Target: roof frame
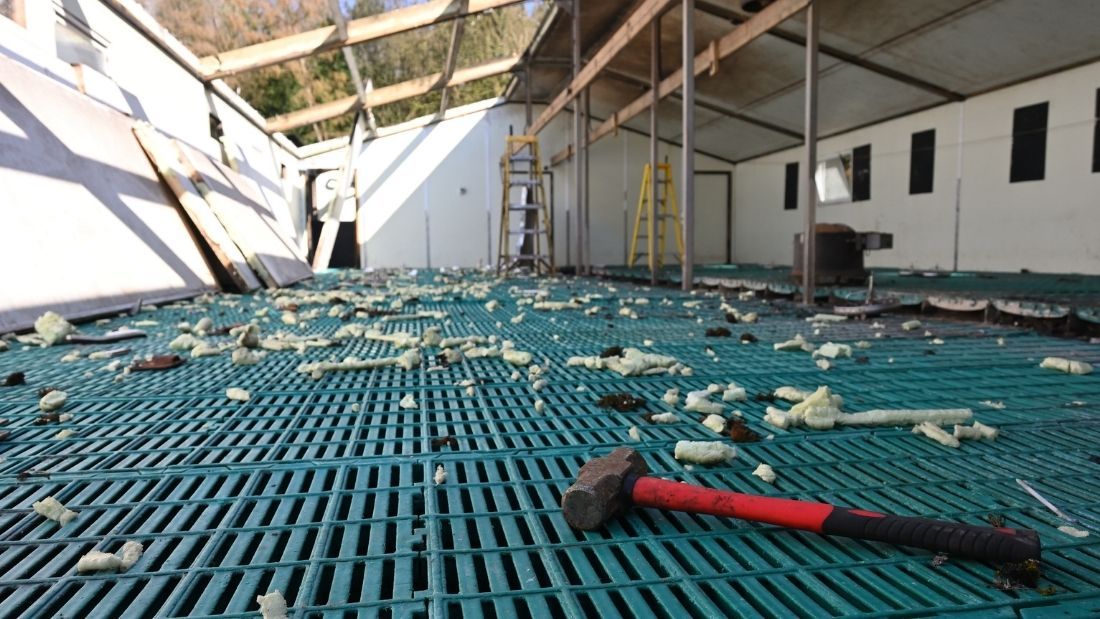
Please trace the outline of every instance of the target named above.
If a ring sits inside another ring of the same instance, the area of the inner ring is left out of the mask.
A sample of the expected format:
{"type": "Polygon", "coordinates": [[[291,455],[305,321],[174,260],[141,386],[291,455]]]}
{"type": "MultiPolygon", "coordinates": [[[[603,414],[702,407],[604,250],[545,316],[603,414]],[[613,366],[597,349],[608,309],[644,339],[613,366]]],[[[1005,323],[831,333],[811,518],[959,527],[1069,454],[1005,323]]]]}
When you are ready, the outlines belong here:
{"type": "MultiPolygon", "coordinates": [[[[863,58],[859,56],[819,42],[818,46],[819,54],[837,59],[844,63],[852,65],[930,93],[949,101],[960,101],[966,99],[965,95],[937,85],[922,79],[863,58]]],[[[744,23],[751,18],[750,14],[723,6],[707,0],[696,0],[695,4],[697,9],[703,12],[737,24],[744,23]]],[[[804,36],[772,28],[767,34],[800,46],[805,47],[807,41],[804,36]]]]}
{"type": "Polygon", "coordinates": [[[525,0],[433,0],[428,2],[349,21],[344,26],[345,34],[336,24],[200,58],[200,68],[205,82],[332,50],[362,43],[507,6],[521,3],[525,0]]]}
{"type": "MultiPolygon", "coordinates": [[[[442,80],[445,83],[451,79],[455,70],[459,51],[464,34],[465,21],[465,17],[460,17],[455,20],[447,56],[445,60],[442,80]]],[[[439,114],[441,115],[445,113],[449,105],[449,88],[444,87],[441,93],[441,97],[439,114]]],[[[466,12],[468,3],[468,0],[463,0],[461,12],[466,12]]]]}
{"type": "Polygon", "coordinates": [[[266,129],[269,133],[285,131],[348,114],[360,108],[371,108],[403,100],[436,90],[515,71],[521,67],[521,56],[517,55],[498,59],[456,70],[449,80],[444,81],[442,72],[429,75],[367,91],[360,96],[351,96],[270,118],[266,120],[266,129]]]}

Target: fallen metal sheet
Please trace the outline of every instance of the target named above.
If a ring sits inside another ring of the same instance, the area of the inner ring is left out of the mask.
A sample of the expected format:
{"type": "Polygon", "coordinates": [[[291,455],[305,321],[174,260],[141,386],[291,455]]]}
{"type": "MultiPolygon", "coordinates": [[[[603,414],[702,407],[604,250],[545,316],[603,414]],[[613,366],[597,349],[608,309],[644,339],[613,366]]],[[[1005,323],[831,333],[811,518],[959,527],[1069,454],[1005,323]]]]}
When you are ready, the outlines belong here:
{"type": "Polygon", "coordinates": [[[149,123],[139,122],[132,127],[134,134],[149,158],[155,165],[159,174],[176,196],[180,204],[201,236],[203,241],[212,252],[238,291],[245,292],[254,290],[262,285],[243,254],[225,228],[224,224],[207,202],[189,174],[189,166],[181,160],[180,154],[173,142],[158,132],[149,123]]]}
{"type": "Polygon", "coordinates": [[[37,317],[51,309],[71,320],[128,309],[140,298],[151,304],[188,297],[216,288],[216,282],[187,225],[130,131],[131,119],[15,61],[0,57],[0,207],[5,212],[0,256],[0,332],[30,328],[37,317]]]}
{"type": "Polygon", "coordinates": [[[273,214],[266,207],[259,188],[254,181],[190,146],[174,141],[181,154],[189,176],[241,251],[249,265],[253,268],[268,287],[283,287],[313,276],[312,268],[294,250],[291,242],[283,236],[273,214]]]}

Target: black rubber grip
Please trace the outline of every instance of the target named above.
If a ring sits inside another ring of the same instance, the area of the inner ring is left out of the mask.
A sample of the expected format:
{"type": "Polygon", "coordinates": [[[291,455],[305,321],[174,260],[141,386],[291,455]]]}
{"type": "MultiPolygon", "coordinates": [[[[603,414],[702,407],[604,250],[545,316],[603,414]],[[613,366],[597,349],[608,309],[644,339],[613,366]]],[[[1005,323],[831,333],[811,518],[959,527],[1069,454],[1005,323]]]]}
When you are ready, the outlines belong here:
{"type": "Polygon", "coordinates": [[[1037,532],[1027,529],[982,527],[923,518],[886,515],[851,508],[835,507],[822,523],[822,533],[909,546],[955,555],[996,562],[1018,562],[1030,559],[1040,559],[1041,543],[1037,532]]]}

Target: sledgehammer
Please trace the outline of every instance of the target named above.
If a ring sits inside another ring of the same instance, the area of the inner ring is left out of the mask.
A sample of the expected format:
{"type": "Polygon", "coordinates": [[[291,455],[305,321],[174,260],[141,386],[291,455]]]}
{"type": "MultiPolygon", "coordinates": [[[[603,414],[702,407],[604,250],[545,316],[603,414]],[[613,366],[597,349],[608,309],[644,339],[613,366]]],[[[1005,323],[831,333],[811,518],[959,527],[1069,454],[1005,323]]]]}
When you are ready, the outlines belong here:
{"type": "Polygon", "coordinates": [[[983,560],[1002,562],[1015,562],[1040,558],[1041,543],[1036,531],[1025,529],[982,527],[916,517],[895,516],[864,510],[796,500],[758,496],[701,487],[647,476],[648,468],[641,455],[629,448],[618,448],[607,456],[593,459],[582,466],[576,481],[562,496],[562,507],[567,523],[576,529],[592,530],[600,527],[619,510],[631,503],[638,506],[730,517],[819,533],[897,544],[983,560]]]}

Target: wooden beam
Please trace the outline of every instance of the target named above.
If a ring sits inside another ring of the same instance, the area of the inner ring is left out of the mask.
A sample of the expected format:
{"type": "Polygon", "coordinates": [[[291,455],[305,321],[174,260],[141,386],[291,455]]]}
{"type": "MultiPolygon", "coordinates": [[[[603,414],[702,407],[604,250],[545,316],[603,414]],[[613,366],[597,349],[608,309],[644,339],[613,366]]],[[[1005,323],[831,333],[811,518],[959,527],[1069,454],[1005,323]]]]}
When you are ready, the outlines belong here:
{"type": "MultiPolygon", "coordinates": [[[[464,33],[465,18],[460,18],[455,20],[447,56],[444,65],[443,76],[442,80],[446,82],[450,80],[455,70],[459,51],[464,33]]],[[[449,104],[449,92],[448,88],[442,88],[441,97],[439,115],[445,114],[449,104]]],[[[465,0],[463,3],[463,9],[465,9],[465,0]]]]}
{"type": "Polygon", "coordinates": [[[464,12],[462,7],[468,0],[434,0],[428,2],[349,21],[346,25],[347,37],[342,37],[336,25],[329,26],[204,57],[199,62],[205,81],[221,78],[344,47],[363,43],[388,36],[519,3],[524,0],[469,0],[464,12]]]}
{"type": "Polygon", "coordinates": [[[280,132],[338,117],[355,111],[360,107],[371,108],[403,100],[446,87],[454,86],[481,79],[511,72],[521,65],[521,56],[512,56],[465,68],[456,70],[450,80],[443,81],[443,73],[437,73],[392,85],[383,87],[364,93],[362,100],[356,96],[350,96],[301,110],[267,119],[266,128],[269,133],[280,132]]]}
{"type": "Polygon", "coordinates": [[[596,53],[592,55],[587,64],[578,72],[574,78],[551,102],[535,120],[528,132],[533,135],[540,132],[572,100],[594,82],[598,75],[631,40],[673,4],[677,0],[642,0],[641,3],[618,29],[596,53]]]}
{"type": "MultiPolygon", "coordinates": [[[[716,50],[719,60],[726,58],[764,34],[773,27],[807,7],[812,0],[777,0],[766,8],[716,41],[716,50]]],[[[624,123],[654,106],[655,102],[672,94],[683,85],[683,69],[679,68],[660,82],[655,98],[652,89],[641,95],[602,123],[590,134],[588,140],[590,144],[595,142],[613,132],[616,126],[624,123]]],[[[708,71],[712,63],[712,52],[709,47],[694,57],[693,68],[694,75],[698,76],[708,71]]],[[[559,159],[566,156],[564,152],[560,152],[551,159],[559,159]]]]}

